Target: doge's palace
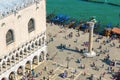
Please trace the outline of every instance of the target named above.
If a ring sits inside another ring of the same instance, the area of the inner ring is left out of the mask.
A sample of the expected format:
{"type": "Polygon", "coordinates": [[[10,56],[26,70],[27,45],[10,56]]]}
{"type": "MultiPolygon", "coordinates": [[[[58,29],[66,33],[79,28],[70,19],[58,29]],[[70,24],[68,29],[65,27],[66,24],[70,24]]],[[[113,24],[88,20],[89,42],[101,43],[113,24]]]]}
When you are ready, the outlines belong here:
{"type": "Polygon", "coordinates": [[[32,68],[36,65],[37,65],[45,60],[46,60],[46,54],[47,52],[45,43],[46,39],[46,6],[46,1],[44,0],[0,0],[0,80],[17,80],[15,76],[26,74],[24,73],[28,70],[34,69],[32,68]]]}

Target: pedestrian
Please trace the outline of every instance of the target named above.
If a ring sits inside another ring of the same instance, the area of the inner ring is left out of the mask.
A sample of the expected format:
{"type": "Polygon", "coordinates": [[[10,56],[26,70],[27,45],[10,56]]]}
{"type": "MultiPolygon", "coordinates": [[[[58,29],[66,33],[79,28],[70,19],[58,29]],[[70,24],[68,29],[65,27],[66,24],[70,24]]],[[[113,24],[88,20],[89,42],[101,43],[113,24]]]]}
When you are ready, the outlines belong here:
{"type": "Polygon", "coordinates": [[[85,64],[83,64],[83,69],[85,69],[85,64]]]}
{"type": "Polygon", "coordinates": [[[104,68],[104,64],[102,64],[102,68],[104,68]]]}
{"type": "Polygon", "coordinates": [[[111,58],[110,57],[108,53],[107,55],[107,59],[111,58]]]}
{"type": "Polygon", "coordinates": [[[104,72],[103,74],[103,78],[105,76],[106,72],[104,72]]]}
{"type": "Polygon", "coordinates": [[[77,69],[76,68],[74,72],[77,73],[77,69]]]}
{"type": "Polygon", "coordinates": [[[42,75],[42,71],[41,72],[40,70],[39,75],[42,75]]]}
{"type": "Polygon", "coordinates": [[[68,47],[70,48],[71,46],[69,43],[68,47]]]}
{"type": "Polygon", "coordinates": [[[47,71],[47,67],[45,65],[44,70],[45,71],[47,71]]]}
{"type": "Polygon", "coordinates": [[[83,72],[84,77],[86,74],[86,72],[83,72]]]}
{"type": "Polygon", "coordinates": [[[32,80],[35,80],[33,76],[32,75],[32,80]]]}
{"type": "Polygon", "coordinates": [[[93,61],[92,67],[95,67],[95,63],[93,61]]]}
{"type": "Polygon", "coordinates": [[[100,45],[99,48],[100,49],[103,47],[100,45]]]}
{"type": "Polygon", "coordinates": [[[33,68],[32,71],[32,76],[35,76],[35,73],[33,68]]]}
{"type": "Polygon", "coordinates": [[[44,76],[43,79],[44,80],[47,78],[44,76]]]}
{"type": "Polygon", "coordinates": [[[93,80],[94,75],[92,74],[91,73],[90,80],[93,80]]]}
{"type": "Polygon", "coordinates": [[[99,78],[99,80],[102,80],[102,75],[100,75],[99,78]]]}

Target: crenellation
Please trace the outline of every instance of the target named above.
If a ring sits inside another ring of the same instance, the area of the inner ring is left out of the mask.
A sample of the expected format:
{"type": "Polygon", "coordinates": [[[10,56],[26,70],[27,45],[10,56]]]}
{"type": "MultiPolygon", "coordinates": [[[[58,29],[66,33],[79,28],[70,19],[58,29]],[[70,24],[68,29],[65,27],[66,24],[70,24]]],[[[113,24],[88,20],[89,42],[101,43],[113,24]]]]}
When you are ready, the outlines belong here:
{"type": "MultiPolygon", "coordinates": [[[[6,6],[2,6],[5,8],[3,9],[2,7],[3,10],[0,9],[0,19],[1,19],[10,15],[10,14],[14,14],[18,13],[18,11],[27,7],[33,4],[40,4],[38,3],[42,0],[24,0],[24,1],[20,3],[18,2],[17,4],[17,0],[16,1],[15,3],[14,1],[9,4],[15,5],[11,7],[10,8],[8,4],[7,8],[6,6]]],[[[22,1],[23,0],[21,0],[21,1],[22,1]]],[[[1,7],[0,6],[0,8],[1,8],[1,7]]]]}

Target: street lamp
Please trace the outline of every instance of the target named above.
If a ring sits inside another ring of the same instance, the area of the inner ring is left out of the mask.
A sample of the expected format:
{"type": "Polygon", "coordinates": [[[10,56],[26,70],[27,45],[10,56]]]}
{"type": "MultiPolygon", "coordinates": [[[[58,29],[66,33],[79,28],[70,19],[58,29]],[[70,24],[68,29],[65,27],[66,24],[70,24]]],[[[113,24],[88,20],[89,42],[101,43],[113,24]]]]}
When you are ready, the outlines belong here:
{"type": "Polygon", "coordinates": [[[69,61],[72,59],[68,57],[66,57],[67,65],[66,69],[67,68],[68,70],[69,66],[69,61]]]}

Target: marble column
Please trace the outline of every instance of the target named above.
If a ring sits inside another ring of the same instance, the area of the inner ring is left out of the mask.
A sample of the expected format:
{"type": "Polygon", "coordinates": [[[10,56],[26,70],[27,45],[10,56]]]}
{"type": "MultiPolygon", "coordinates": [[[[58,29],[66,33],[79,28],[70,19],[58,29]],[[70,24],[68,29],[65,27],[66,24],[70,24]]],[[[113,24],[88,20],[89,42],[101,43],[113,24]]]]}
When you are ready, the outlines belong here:
{"type": "Polygon", "coordinates": [[[89,26],[89,41],[88,52],[86,52],[85,51],[84,56],[88,57],[92,57],[96,56],[96,53],[92,50],[93,46],[93,34],[94,24],[96,23],[92,22],[87,22],[87,23],[89,26]]]}
{"type": "Polygon", "coordinates": [[[93,35],[94,23],[93,22],[89,22],[89,45],[88,50],[91,54],[92,53],[93,43],[93,35]]]}

